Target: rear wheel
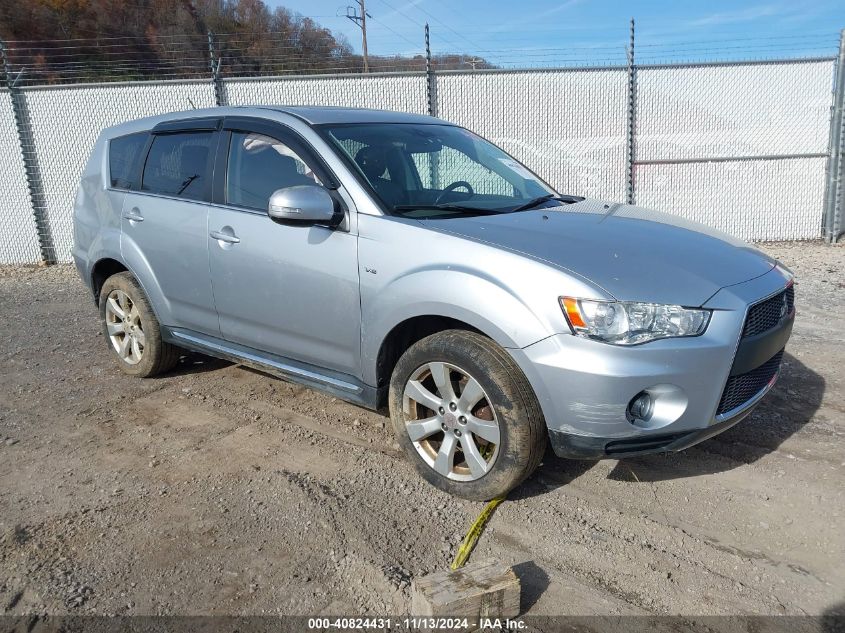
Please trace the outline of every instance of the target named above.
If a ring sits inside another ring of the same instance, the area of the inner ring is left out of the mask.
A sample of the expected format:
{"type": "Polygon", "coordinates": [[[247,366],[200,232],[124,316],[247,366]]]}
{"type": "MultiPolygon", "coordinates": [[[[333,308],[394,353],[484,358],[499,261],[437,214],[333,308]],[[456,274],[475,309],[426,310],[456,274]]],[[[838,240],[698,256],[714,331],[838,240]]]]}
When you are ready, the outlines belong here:
{"type": "Polygon", "coordinates": [[[179,361],[179,349],[162,341],[159,322],[155,316],[141,287],[130,273],[122,272],[109,277],[102,286],[100,293],[100,313],[105,336],[115,356],[122,371],[130,375],[142,377],[150,377],[170,369],[179,361]]]}
{"type": "Polygon", "coordinates": [[[390,387],[391,417],[398,440],[422,476],[432,484],[451,494],[474,500],[487,500],[504,494],[524,480],[536,469],[543,455],[546,441],[545,424],[533,391],[520,369],[506,351],[481,334],[460,330],[448,330],[425,338],[410,347],[399,360],[393,372],[390,387]]]}

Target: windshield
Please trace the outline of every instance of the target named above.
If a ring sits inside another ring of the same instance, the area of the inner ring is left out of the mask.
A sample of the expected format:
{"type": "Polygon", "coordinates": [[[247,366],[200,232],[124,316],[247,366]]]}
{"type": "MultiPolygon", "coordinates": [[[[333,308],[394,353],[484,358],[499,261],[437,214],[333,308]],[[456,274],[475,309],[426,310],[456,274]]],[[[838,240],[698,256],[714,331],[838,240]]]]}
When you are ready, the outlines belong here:
{"type": "Polygon", "coordinates": [[[447,125],[397,123],[393,124],[352,124],[323,127],[327,136],[355,165],[387,208],[393,212],[417,218],[447,217],[465,213],[505,213],[539,205],[557,195],[554,190],[521,164],[494,145],[463,128],[447,125]]]}

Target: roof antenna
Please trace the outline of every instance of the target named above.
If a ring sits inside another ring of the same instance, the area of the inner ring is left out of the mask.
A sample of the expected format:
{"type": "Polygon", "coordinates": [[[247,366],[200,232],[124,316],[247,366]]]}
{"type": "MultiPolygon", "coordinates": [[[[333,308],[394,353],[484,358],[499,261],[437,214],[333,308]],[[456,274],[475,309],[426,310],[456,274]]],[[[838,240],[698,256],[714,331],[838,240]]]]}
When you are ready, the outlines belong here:
{"type": "Polygon", "coordinates": [[[187,97],[187,99],[192,108],[192,109],[196,109],[196,107],[194,103],[193,102],[190,97],[187,97]]]}

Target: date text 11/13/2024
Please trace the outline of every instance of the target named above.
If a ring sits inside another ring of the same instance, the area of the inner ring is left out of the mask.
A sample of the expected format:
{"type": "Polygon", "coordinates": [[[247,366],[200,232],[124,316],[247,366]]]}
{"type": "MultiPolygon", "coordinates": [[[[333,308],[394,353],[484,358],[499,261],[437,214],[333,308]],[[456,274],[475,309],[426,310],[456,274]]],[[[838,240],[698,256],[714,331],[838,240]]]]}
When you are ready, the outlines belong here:
{"type": "Polygon", "coordinates": [[[347,617],[331,618],[321,617],[308,619],[308,630],[379,630],[383,631],[404,630],[412,630],[465,631],[469,630],[482,631],[518,631],[526,628],[526,623],[519,619],[503,618],[485,618],[449,617],[403,617],[399,618],[379,617],[347,617]]]}

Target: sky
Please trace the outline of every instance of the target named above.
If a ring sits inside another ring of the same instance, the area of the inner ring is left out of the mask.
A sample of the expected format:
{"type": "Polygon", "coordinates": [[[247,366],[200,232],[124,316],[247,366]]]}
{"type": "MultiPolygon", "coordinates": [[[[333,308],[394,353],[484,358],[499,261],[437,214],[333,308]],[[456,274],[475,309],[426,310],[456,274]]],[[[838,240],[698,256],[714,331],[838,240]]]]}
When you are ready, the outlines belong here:
{"type": "MultiPolygon", "coordinates": [[[[753,59],[837,54],[840,29],[845,28],[845,3],[841,0],[784,0],[772,1],[710,0],[706,2],[676,1],[567,0],[559,1],[522,0],[506,2],[475,0],[367,0],[369,53],[378,55],[419,54],[423,49],[423,24],[430,23],[433,53],[454,53],[483,57],[502,66],[542,66],[587,63],[624,63],[631,17],[636,19],[636,58],[640,62],[694,61],[708,59],[753,59]]],[[[355,51],[361,51],[361,30],[345,17],[348,5],[356,6],[357,0],[266,0],[271,7],[283,6],[314,19],[332,32],[345,34],[355,51]]]]}

